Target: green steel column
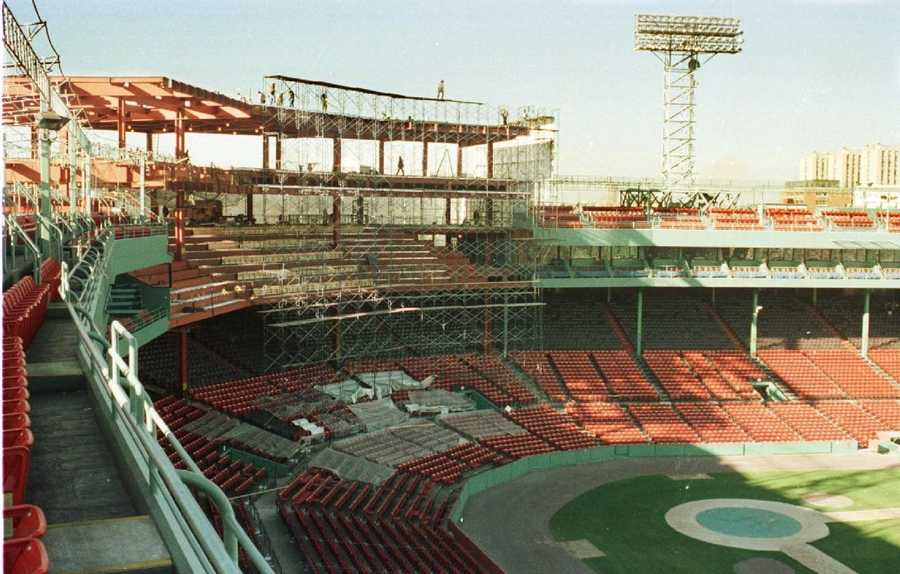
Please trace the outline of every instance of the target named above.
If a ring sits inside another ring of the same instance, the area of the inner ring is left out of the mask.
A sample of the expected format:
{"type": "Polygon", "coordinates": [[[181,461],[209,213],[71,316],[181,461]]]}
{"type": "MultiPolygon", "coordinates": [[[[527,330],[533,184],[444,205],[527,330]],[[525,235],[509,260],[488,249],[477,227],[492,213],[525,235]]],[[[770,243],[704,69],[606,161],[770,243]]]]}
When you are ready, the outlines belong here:
{"type": "Polygon", "coordinates": [[[636,354],[641,357],[642,354],[642,335],[643,297],[643,289],[638,289],[637,308],[637,324],[636,347],[636,354]]]}
{"type": "Polygon", "coordinates": [[[757,323],[759,310],[758,301],[758,289],[753,289],[752,306],[752,315],[750,337],[750,355],[756,358],[757,352],[757,323]]]}
{"type": "Polygon", "coordinates": [[[817,289],[813,287],[812,292],[812,303],[813,307],[817,307],[817,289]]]}
{"type": "Polygon", "coordinates": [[[82,185],[83,183],[83,189],[82,193],[83,197],[83,208],[86,215],[90,217],[92,213],[91,198],[91,189],[90,185],[91,179],[91,157],[87,154],[84,159],[83,176],[82,185]]]}
{"type": "Polygon", "coordinates": [[[864,307],[862,321],[861,346],[861,353],[863,357],[868,357],[869,343],[869,330],[870,308],[870,290],[866,289],[864,293],[864,307]]]}
{"type": "Polygon", "coordinates": [[[145,207],[145,158],[141,156],[140,161],[139,193],[139,211],[138,218],[140,221],[144,221],[145,207]]]}
{"type": "Polygon", "coordinates": [[[52,252],[52,234],[49,225],[52,213],[50,182],[50,148],[51,144],[48,129],[39,129],[39,163],[40,167],[39,202],[39,212],[42,217],[40,224],[39,242],[38,246],[41,252],[41,258],[49,256],[52,252]]]}

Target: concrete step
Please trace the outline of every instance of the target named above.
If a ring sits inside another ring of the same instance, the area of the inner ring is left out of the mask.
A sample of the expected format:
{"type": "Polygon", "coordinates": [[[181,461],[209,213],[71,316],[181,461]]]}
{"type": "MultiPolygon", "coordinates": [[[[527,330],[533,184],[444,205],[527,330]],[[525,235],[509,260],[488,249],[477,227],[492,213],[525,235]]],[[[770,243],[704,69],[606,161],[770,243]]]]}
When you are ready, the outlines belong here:
{"type": "Polygon", "coordinates": [[[114,574],[123,573],[161,574],[175,571],[169,554],[151,518],[145,515],[118,518],[84,521],[49,525],[43,541],[47,549],[53,573],[62,574],[88,574],[93,573],[114,574]]]}

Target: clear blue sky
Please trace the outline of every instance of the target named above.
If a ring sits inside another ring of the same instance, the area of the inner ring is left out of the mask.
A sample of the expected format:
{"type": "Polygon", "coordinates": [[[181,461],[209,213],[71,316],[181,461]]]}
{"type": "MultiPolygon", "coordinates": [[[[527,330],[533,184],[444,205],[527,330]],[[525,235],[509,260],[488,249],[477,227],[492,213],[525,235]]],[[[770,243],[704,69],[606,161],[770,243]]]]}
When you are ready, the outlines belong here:
{"type": "MultiPolygon", "coordinates": [[[[104,0],[38,0],[68,74],[134,74],[163,75],[226,93],[259,88],[263,75],[279,73],[419,95],[431,95],[438,78],[446,80],[447,96],[513,106],[530,104],[561,109],[561,172],[571,174],[654,176],[659,172],[661,142],[662,68],[651,54],[633,52],[633,14],[639,12],[733,16],[743,18],[745,33],[744,53],[717,57],[699,71],[697,164],[700,177],[797,178],[803,155],[815,149],[828,150],[877,142],[900,144],[900,0],[683,0],[618,2],[595,0],[476,1],[472,0],[401,2],[394,0],[324,1],[206,0],[183,2],[104,0]]],[[[10,0],[10,5],[23,23],[31,20],[30,1],[10,0]]]]}

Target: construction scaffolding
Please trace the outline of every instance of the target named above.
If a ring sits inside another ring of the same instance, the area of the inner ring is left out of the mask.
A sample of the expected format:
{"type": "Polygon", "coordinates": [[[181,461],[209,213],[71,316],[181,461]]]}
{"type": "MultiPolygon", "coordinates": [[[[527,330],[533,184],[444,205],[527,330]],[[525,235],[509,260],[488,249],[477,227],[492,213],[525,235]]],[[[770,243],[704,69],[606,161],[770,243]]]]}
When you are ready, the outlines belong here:
{"type": "Polygon", "coordinates": [[[540,309],[542,305],[535,289],[524,287],[492,290],[472,289],[449,290],[429,293],[421,291],[397,292],[382,296],[375,293],[343,293],[337,298],[292,306],[288,299],[261,312],[265,321],[265,370],[279,370],[330,361],[340,364],[351,359],[397,357],[415,355],[439,355],[511,350],[533,348],[540,340],[540,309]]]}

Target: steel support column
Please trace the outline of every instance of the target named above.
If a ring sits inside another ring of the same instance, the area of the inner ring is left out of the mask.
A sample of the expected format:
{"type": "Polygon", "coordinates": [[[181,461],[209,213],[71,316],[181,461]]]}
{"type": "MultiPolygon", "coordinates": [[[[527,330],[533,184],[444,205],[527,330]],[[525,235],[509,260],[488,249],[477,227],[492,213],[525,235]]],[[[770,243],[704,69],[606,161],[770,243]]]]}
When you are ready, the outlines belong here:
{"type": "Polygon", "coordinates": [[[862,319],[861,338],[861,353],[863,357],[868,357],[869,345],[869,332],[870,310],[870,290],[866,289],[864,292],[864,307],[862,319]]]}
{"type": "Polygon", "coordinates": [[[145,217],[146,205],[145,180],[145,172],[146,166],[145,161],[145,157],[141,156],[139,166],[140,170],[139,179],[139,212],[138,216],[141,221],[143,221],[145,217]]]}
{"type": "Polygon", "coordinates": [[[429,145],[427,140],[423,140],[423,144],[422,163],[421,172],[423,177],[428,177],[428,155],[429,145]]]}
{"type": "Polygon", "coordinates": [[[486,159],[487,163],[486,176],[489,179],[493,178],[493,159],[494,153],[493,146],[493,142],[489,141],[487,144],[487,150],[486,159]]]}
{"type": "Polygon", "coordinates": [[[332,171],[335,173],[341,173],[341,164],[342,160],[341,156],[342,152],[342,140],[336,137],[333,141],[333,164],[332,171]]]}
{"type": "Polygon", "coordinates": [[[379,174],[384,175],[385,155],[385,139],[378,139],[378,170],[379,174]]]}
{"type": "Polygon", "coordinates": [[[758,319],[760,308],[758,304],[758,297],[759,293],[758,289],[753,289],[752,302],[752,313],[750,335],[750,347],[749,352],[752,357],[757,357],[757,341],[758,319]]]}
{"type": "Polygon", "coordinates": [[[179,188],[176,193],[175,228],[175,260],[180,262],[183,258],[185,227],[185,200],[183,188],[179,188]]]}
{"type": "Polygon", "coordinates": [[[270,148],[269,135],[262,135],[262,169],[270,169],[270,161],[269,154],[270,148]]]}
{"type": "Polygon", "coordinates": [[[145,147],[146,151],[148,157],[152,159],[154,151],[153,132],[146,132],[145,137],[146,135],[146,143],[145,147]]]}
{"type": "Polygon", "coordinates": [[[638,288],[637,307],[637,319],[636,342],[636,347],[635,347],[637,356],[641,357],[643,350],[643,343],[642,339],[643,333],[643,289],[638,288]]]}
{"type": "Polygon", "coordinates": [[[462,177],[463,165],[463,147],[458,145],[457,149],[456,168],[456,172],[455,177],[462,177]]]}
{"type": "Polygon", "coordinates": [[[333,244],[335,248],[339,245],[341,236],[341,198],[339,194],[335,193],[332,197],[332,214],[333,236],[333,244]]]}
{"type": "Polygon", "coordinates": [[[175,152],[176,160],[185,158],[187,157],[186,142],[183,111],[176,111],[175,126],[175,152]]]}
{"type": "Polygon", "coordinates": [[[275,135],[275,170],[282,170],[282,139],[280,135],[275,135]]]}
{"type": "Polygon", "coordinates": [[[77,180],[78,163],[76,141],[70,131],[67,140],[67,147],[69,163],[68,172],[67,184],[69,199],[69,211],[68,213],[69,219],[74,220],[76,213],[78,191],[77,180]]]}
{"type": "MultiPolygon", "coordinates": [[[[49,130],[41,128],[39,136],[40,193],[39,198],[39,212],[42,217],[40,221],[39,247],[42,259],[52,255],[52,234],[49,225],[52,215],[50,179],[50,152],[51,144],[49,130]]],[[[37,261],[36,268],[41,263],[37,261]]]]}
{"type": "Polygon", "coordinates": [[[118,98],[117,103],[117,115],[116,120],[118,149],[126,149],[126,125],[125,102],[125,98],[118,98]]]}

